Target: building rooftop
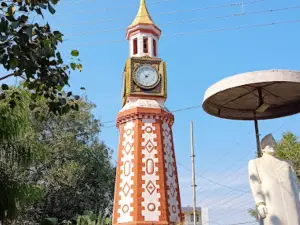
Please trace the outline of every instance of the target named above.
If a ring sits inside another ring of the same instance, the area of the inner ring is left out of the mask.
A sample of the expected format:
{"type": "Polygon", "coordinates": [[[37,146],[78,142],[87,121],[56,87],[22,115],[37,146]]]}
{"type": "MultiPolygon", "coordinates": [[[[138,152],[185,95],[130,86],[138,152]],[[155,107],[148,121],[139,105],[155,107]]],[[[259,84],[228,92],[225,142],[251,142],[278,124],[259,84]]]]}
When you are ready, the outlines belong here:
{"type": "MultiPolygon", "coordinates": [[[[190,213],[191,212],[192,214],[193,210],[193,207],[188,206],[186,207],[182,207],[181,209],[183,214],[184,213],[190,213]]],[[[201,211],[201,207],[196,207],[196,211],[199,211],[197,212],[201,211]]]]}

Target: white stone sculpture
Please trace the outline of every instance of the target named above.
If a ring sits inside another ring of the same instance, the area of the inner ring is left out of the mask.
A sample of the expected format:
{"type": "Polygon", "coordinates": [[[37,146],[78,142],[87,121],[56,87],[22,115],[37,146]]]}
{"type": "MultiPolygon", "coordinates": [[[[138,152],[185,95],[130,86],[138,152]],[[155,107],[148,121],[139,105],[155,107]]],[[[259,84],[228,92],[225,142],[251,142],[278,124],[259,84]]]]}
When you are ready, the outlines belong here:
{"type": "Polygon", "coordinates": [[[275,153],[275,141],[272,135],[270,133],[262,140],[261,147],[263,153],[262,157],[250,161],[248,167],[250,185],[259,216],[263,219],[263,225],[300,225],[300,206],[299,201],[298,180],[295,172],[292,166],[292,163],[286,160],[276,158],[275,153]]]}

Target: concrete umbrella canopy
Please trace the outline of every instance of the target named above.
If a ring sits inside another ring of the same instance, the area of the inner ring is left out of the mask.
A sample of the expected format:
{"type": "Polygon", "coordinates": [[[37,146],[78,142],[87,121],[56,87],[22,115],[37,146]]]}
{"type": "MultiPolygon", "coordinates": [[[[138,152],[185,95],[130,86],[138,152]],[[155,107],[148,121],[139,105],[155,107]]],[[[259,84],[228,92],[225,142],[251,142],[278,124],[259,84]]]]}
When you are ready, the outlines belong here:
{"type": "Polygon", "coordinates": [[[300,112],[300,72],[285,70],[265,70],[261,71],[249,72],[226,78],[214,84],[210,87],[207,90],[204,97],[203,106],[204,111],[211,115],[222,118],[237,120],[253,120],[255,124],[257,146],[258,156],[261,156],[259,135],[258,126],[258,120],[278,118],[295,114],[300,112]]]}

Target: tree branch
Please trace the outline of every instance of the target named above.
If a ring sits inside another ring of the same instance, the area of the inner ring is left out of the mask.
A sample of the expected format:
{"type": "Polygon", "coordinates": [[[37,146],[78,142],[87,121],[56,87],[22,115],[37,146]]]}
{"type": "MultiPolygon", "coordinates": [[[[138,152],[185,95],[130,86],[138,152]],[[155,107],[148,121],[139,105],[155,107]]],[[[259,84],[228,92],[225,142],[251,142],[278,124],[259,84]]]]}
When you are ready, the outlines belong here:
{"type": "Polygon", "coordinates": [[[16,72],[9,74],[0,78],[0,81],[8,78],[12,76],[16,76],[22,73],[24,71],[16,71],[16,72]]]}

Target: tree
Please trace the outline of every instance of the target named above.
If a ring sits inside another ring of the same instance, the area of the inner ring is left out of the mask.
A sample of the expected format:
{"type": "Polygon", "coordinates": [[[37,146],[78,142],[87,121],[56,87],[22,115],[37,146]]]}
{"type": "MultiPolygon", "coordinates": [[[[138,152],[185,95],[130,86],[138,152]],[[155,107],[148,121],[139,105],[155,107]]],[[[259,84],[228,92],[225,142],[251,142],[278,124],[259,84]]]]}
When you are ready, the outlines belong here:
{"type": "MultiPolygon", "coordinates": [[[[5,225],[7,220],[13,220],[18,214],[17,204],[21,207],[26,197],[32,195],[30,194],[33,190],[30,186],[26,184],[27,177],[22,175],[24,175],[24,166],[28,165],[30,150],[28,143],[26,140],[26,134],[29,133],[29,126],[28,105],[26,105],[29,96],[24,93],[19,100],[19,104],[14,109],[9,106],[9,101],[0,101],[0,180],[0,221],[4,221],[5,225]]],[[[16,90],[11,90],[6,92],[12,93],[16,90]]]]}
{"type": "Polygon", "coordinates": [[[90,112],[95,106],[83,99],[78,103],[80,107],[80,111],[72,111],[65,115],[59,116],[47,113],[47,107],[42,120],[35,120],[32,125],[37,133],[41,135],[40,139],[47,156],[37,157],[35,161],[34,171],[32,175],[37,183],[43,183],[45,193],[43,202],[33,205],[33,211],[28,210],[29,218],[36,217],[37,219],[43,217],[56,217],[60,221],[71,219],[75,216],[82,213],[87,210],[92,211],[98,215],[105,216],[111,214],[114,188],[114,178],[115,170],[111,163],[111,150],[105,144],[98,140],[98,136],[100,129],[99,123],[90,112]]]}
{"type": "MultiPolygon", "coordinates": [[[[59,224],[65,220],[69,220],[75,216],[80,215],[86,210],[91,211],[98,217],[104,218],[111,215],[112,207],[112,203],[114,188],[114,183],[115,169],[111,162],[111,151],[98,137],[101,128],[99,121],[95,119],[91,111],[95,106],[88,102],[84,97],[76,101],[79,106],[79,111],[72,110],[68,113],[61,116],[53,113],[49,110],[45,99],[41,98],[35,103],[39,106],[33,110],[29,108],[33,100],[29,96],[26,90],[15,89],[13,88],[8,91],[19,91],[22,104],[17,104],[15,108],[11,108],[8,104],[2,106],[8,111],[5,121],[11,121],[17,123],[16,115],[23,115],[19,118],[23,120],[24,126],[15,128],[17,131],[22,128],[21,135],[15,135],[13,141],[28,145],[30,152],[30,159],[27,164],[15,165],[18,170],[17,176],[8,170],[7,176],[17,181],[16,184],[24,184],[18,188],[25,198],[20,200],[17,194],[18,191],[11,195],[14,203],[17,214],[8,219],[19,218],[14,224],[38,224],[43,218],[57,218],[59,224]],[[26,190],[24,186],[28,187],[26,190]]],[[[3,155],[2,161],[5,168],[9,168],[8,161],[15,162],[13,157],[9,160],[5,160],[8,155],[3,155]]],[[[3,182],[0,177],[0,190],[3,183],[6,188],[8,182],[3,182]]]]}
{"type": "MultiPolygon", "coordinates": [[[[43,17],[43,13],[47,8],[52,15],[56,12],[53,6],[57,4],[60,0],[13,0],[11,1],[1,1],[0,10],[0,63],[7,72],[7,74],[0,75],[0,80],[2,84],[2,90],[8,90],[8,85],[3,83],[7,79],[13,77],[17,77],[21,79],[23,83],[23,87],[30,91],[29,94],[32,100],[36,101],[41,95],[47,100],[47,104],[51,111],[55,113],[67,113],[70,108],[77,109],[78,107],[74,100],[77,96],[72,97],[71,92],[64,96],[60,91],[67,85],[69,85],[69,71],[77,69],[82,70],[82,66],[77,59],[79,53],[76,49],[72,51],[73,60],[70,65],[65,65],[58,49],[58,45],[63,42],[63,34],[58,31],[52,31],[48,23],[41,25],[36,22],[31,22],[34,14],[36,14],[43,17]]],[[[10,106],[14,107],[16,103],[15,97],[19,97],[15,94],[11,92],[10,106]]],[[[7,98],[6,94],[2,91],[0,94],[0,100],[7,98]]],[[[30,108],[34,108],[37,104],[32,104],[30,108]]]]}
{"type": "Polygon", "coordinates": [[[299,138],[294,134],[290,132],[285,132],[287,133],[284,133],[281,140],[277,143],[276,150],[277,157],[281,158],[282,159],[288,160],[292,162],[294,168],[298,178],[298,182],[299,181],[300,175],[300,145],[299,138]]]}

